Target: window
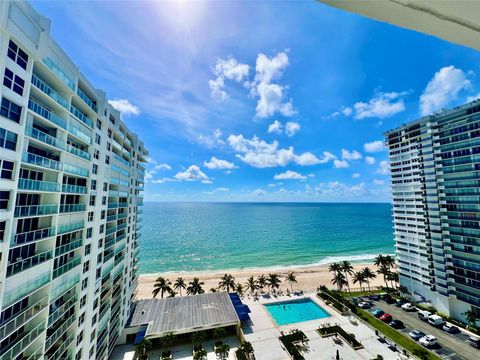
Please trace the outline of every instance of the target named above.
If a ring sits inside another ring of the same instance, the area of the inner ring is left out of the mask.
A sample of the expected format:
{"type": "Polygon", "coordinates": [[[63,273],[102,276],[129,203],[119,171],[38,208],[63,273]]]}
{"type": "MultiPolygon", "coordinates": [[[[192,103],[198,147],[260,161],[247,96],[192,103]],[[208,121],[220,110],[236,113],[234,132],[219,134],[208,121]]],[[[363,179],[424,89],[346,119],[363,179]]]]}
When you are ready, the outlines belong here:
{"type": "Polygon", "coordinates": [[[77,337],[77,345],[79,345],[83,340],[83,330],[82,330],[77,337]]]}
{"type": "Polygon", "coordinates": [[[102,253],[101,253],[97,255],[97,265],[100,265],[102,262],[102,253]]]}
{"type": "Polygon", "coordinates": [[[106,147],[107,151],[110,151],[111,149],[111,143],[109,142],[108,141],[106,147]]]}
{"type": "Polygon", "coordinates": [[[86,303],[86,295],[85,295],[81,298],[80,303],[80,308],[84,307],[86,303]]]}
{"type": "Polygon", "coordinates": [[[107,191],[108,189],[108,184],[109,183],[105,182],[103,184],[103,191],[107,191]]]}
{"type": "Polygon", "coordinates": [[[98,242],[98,248],[100,248],[104,245],[103,244],[104,239],[102,238],[103,239],[99,239],[98,242]]]}
{"type": "Polygon", "coordinates": [[[83,273],[85,273],[89,271],[89,261],[86,261],[83,265],[83,273]]]}
{"type": "Polygon", "coordinates": [[[26,70],[28,61],[28,56],[16,43],[11,40],[9,42],[9,46],[7,54],[9,58],[16,62],[19,66],[26,70]]]}
{"type": "Polygon", "coordinates": [[[8,191],[0,191],[0,210],[7,210],[9,201],[10,192],[8,191]]]}
{"type": "Polygon", "coordinates": [[[22,107],[18,105],[5,98],[2,98],[2,100],[0,114],[1,115],[17,123],[21,122],[20,121],[21,111],[22,107]]]}
{"type": "Polygon", "coordinates": [[[10,161],[0,159],[0,178],[5,179],[11,180],[12,178],[14,166],[14,163],[10,161]]]}
{"type": "Polygon", "coordinates": [[[106,205],[107,198],[108,197],[104,196],[102,198],[102,205],[106,205]]]}
{"type": "Polygon", "coordinates": [[[92,346],[89,352],[89,358],[92,358],[95,352],[95,346],[92,346]]]}
{"type": "Polygon", "coordinates": [[[97,159],[98,161],[99,157],[99,150],[95,149],[94,150],[94,155],[93,155],[95,159],[97,159]]]}
{"type": "Polygon", "coordinates": [[[4,240],[5,230],[6,225],[6,221],[1,221],[0,224],[0,242],[4,240]]]}
{"type": "Polygon", "coordinates": [[[98,268],[96,271],[96,280],[100,279],[101,277],[101,268],[98,268]]]}
{"type": "Polygon", "coordinates": [[[85,278],[82,282],[82,287],[81,285],[82,290],[86,289],[88,285],[88,278],[85,278]]]}
{"type": "Polygon", "coordinates": [[[82,313],[79,318],[78,323],[79,327],[82,323],[83,324],[85,317],[85,313],[82,313]]]}
{"type": "Polygon", "coordinates": [[[93,212],[88,212],[88,220],[89,222],[93,221],[94,216],[94,212],[92,211],[93,212]]]}
{"type": "Polygon", "coordinates": [[[113,124],[115,124],[115,117],[111,114],[110,113],[109,118],[110,122],[113,124]]]}
{"type": "Polygon", "coordinates": [[[108,164],[110,163],[110,159],[109,155],[106,155],[105,158],[105,163],[108,164]]]}
{"type": "Polygon", "coordinates": [[[100,225],[99,233],[101,234],[105,233],[104,232],[105,225],[103,224],[100,225]]]}
{"type": "Polygon", "coordinates": [[[92,326],[96,323],[97,319],[97,314],[95,314],[92,318],[92,322],[91,320],[92,326]]]}
{"type": "Polygon", "coordinates": [[[96,198],[95,195],[90,195],[90,199],[89,204],[91,206],[95,206],[95,202],[96,198]]]}
{"type": "Polygon", "coordinates": [[[105,210],[102,210],[101,213],[101,220],[105,219],[105,217],[106,213],[105,210]]]}
{"type": "Polygon", "coordinates": [[[17,138],[17,134],[14,133],[6,130],[2,128],[0,128],[0,147],[15,151],[16,149],[17,138]]]}
{"type": "Polygon", "coordinates": [[[3,85],[12,90],[21,96],[23,96],[23,93],[25,82],[22,78],[17,75],[14,74],[10,69],[6,68],[5,69],[3,85]]]}
{"type": "Polygon", "coordinates": [[[87,244],[85,247],[85,256],[89,255],[91,251],[91,244],[87,244]]]}
{"type": "Polygon", "coordinates": [[[97,181],[93,179],[91,181],[91,190],[96,190],[97,181]]]}
{"type": "Polygon", "coordinates": [[[95,135],[95,144],[96,142],[99,146],[101,142],[101,138],[99,134],[97,132],[95,135]]]}
{"type": "Polygon", "coordinates": [[[92,166],[92,172],[93,174],[97,174],[98,172],[98,165],[94,164],[92,166]]]}
{"type": "Polygon", "coordinates": [[[102,124],[101,120],[97,119],[96,124],[97,127],[100,131],[102,128],[102,124]]]}
{"type": "MultiPolygon", "coordinates": [[[[91,337],[90,342],[93,342],[96,336],[96,332],[94,329],[92,333],[91,332],[91,337]]],[[[93,321],[92,324],[93,326],[93,321]]]]}
{"type": "MultiPolygon", "coordinates": [[[[82,349],[80,349],[76,355],[75,358],[75,360],[81,360],[82,356],[82,349]]],[[[78,346],[78,343],[77,344],[78,346]]]]}
{"type": "Polygon", "coordinates": [[[98,306],[98,304],[99,300],[97,299],[95,299],[93,305],[93,310],[95,310],[98,306]]]}
{"type": "Polygon", "coordinates": [[[89,228],[87,228],[86,237],[88,239],[92,237],[92,232],[93,228],[91,227],[89,228]]]}

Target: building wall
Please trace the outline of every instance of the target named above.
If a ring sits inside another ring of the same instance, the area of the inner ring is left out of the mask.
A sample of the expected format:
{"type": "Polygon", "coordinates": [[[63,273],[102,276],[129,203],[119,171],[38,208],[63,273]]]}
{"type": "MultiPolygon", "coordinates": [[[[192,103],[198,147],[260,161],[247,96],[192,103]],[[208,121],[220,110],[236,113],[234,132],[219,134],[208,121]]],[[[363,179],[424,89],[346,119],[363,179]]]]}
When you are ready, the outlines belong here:
{"type": "Polygon", "coordinates": [[[480,179],[480,114],[480,102],[476,101],[454,109],[442,111],[402,126],[386,133],[391,167],[394,216],[394,227],[400,277],[400,283],[411,291],[413,295],[428,301],[441,312],[463,320],[465,311],[470,310],[480,313],[480,179]]]}
{"type": "Polygon", "coordinates": [[[143,201],[144,166],[148,153],[136,135],[128,130],[119,113],[109,105],[104,92],[94,88],[49,35],[50,21],[35,12],[27,2],[0,1],[0,71],[4,79],[0,88],[1,109],[0,118],[0,360],[23,358],[68,359],[107,358],[128,319],[137,284],[140,225],[143,201]]]}

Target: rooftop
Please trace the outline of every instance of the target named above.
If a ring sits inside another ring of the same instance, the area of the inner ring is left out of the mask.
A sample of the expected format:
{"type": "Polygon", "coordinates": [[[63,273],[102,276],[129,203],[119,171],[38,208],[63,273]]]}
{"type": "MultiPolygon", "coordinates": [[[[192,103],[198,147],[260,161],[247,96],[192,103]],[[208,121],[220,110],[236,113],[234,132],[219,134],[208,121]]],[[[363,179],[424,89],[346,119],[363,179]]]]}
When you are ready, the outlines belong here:
{"type": "Polygon", "coordinates": [[[129,324],[130,327],[144,325],[148,325],[145,336],[151,338],[160,337],[167,333],[180,334],[191,332],[235,325],[240,323],[238,316],[227,292],[217,292],[198,295],[159,299],[138,300],[135,304],[135,309],[129,324]]]}

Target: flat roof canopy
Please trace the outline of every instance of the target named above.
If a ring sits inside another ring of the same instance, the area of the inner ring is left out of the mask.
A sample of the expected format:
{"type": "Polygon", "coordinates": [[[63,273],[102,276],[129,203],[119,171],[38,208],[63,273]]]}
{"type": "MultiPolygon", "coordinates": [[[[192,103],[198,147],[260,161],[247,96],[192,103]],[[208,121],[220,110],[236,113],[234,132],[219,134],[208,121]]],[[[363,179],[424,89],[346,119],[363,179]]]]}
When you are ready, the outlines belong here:
{"type": "Polygon", "coordinates": [[[153,338],[160,337],[168,333],[179,334],[230,326],[239,325],[240,321],[230,298],[227,292],[217,292],[198,295],[159,299],[138,300],[135,304],[135,309],[128,326],[133,327],[147,325],[146,338],[153,338]]]}

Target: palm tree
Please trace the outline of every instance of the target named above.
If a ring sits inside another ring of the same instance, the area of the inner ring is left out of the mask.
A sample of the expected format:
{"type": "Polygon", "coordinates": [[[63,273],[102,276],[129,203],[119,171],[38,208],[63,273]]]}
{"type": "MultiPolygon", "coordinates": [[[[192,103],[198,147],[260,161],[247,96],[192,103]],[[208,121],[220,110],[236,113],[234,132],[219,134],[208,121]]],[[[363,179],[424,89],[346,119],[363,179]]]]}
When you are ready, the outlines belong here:
{"type": "Polygon", "coordinates": [[[341,270],[345,275],[346,284],[348,288],[349,294],[350,292],[350,288],[348,276],[354,274],[354,270],[353,267],[349,261],[344,261],[339,265],[341,266],[341,270]]]}
{"type": "Polygon", "coordinates": [[[383,254],[379,254],[375,257],[374,264],[375,266],[380,267],[382,265],[387,265],[386,256],[382,255],[383,254]]]}
{"type": "Polygon", "coordinates": [[[253,347],[251,343],[247,341],[245,341],[240,347],[243,351],[245,354],[250,355],[254,353],[253,347]]]}
{"type": "Polygon", "coordinates": [[[295,277],[294,272],[288,272],[287,277],[286,275],[286,280],[290,283],[291,289],[292,293],[293,291],[293,283],[297,283],[296,276],[295,277]]]}
{"type": "Polygon", "coordinates": [[[340,264],[338,263],[331,263],[329,266],[329,272],[336,273],[342,271],[342,268],[340,264]]]}
{"type": "Polygon", "coordinates": [[[401,284],[398,288],[399,293],[401,294],[410,295],[410,293],[407,287],[406,287],[402,285],[401,284]]]}
{"type": "Polygon", "coordinates": [[[218,292],[217,288],[212,288],[214,287],[210,288],[210,290],[208,290],[212,293],[214,293],[218,292]]]}
{"type": "Polygon", "coordinates": [[[272,290],[274,294],[276,291],[280,286],[281,281],[278,275],[276,274],[269,274],[267,280],[268,285],[272,290]]]}
{"type": "Polygon", "coordinates": [[[198,277],[197,279],[196,276],[191,282],[190,280],[189,284],[186,289],[188,295],[191,295],[202,294],[205,292],[202,287],[204,284],[204,282],[201,282],[198,277]]]}
{"type": "Polygon", "coordinates": [[[199,331],[192,333],[191,337],[192,343],[194,346],[198,346],[201,347],[206,338],[206,335],[204,331],[199,331]]]}
{"type": "Polygon", "coordinates": [[[395,266],[395,260],[391,255],[387,255],[384,257],[386,265],[391,268],[395,266]]]}
{"type": "Polygon", "coordinates": [[[199,350],[195,352],[193,356],[193,360],[202,360],[206,358],[207,358],[208,354],[206,350],[202,348],[202,349],[199,350]]]}
{"type": "Polygon", "coordinates": [[[390,268],[384,263],[382,263],[377,271],[378,274],[382,275],[387,288],[388,288],[388,284],[387,279],[390,274],[391,274],[390,268]]]}
{"type": "Polygon", "coordinates": [[[346,287],[347,282],[345,278],[345,275],[341,272],[336,272],[331,280],[332,284],[336,285],[338,290],[340,291],[342,290],[345,285],[346,287]]]}
{"type": "Polygon", "coordinates": [[[263,275],[263,274],[259,276],[257,280],[258,287],[260,290],[264,290],[262,289],[267,285],[267,281],[265,275],[263,275]]]}
{"type": "Polygon", "coordinates": [[[242,284],[241,283],[237,283],[235,286],[235,292],[236,292],[241,296],[243,295],[244,289],[242,284]]]}
{"type": "Polygon", "coordinates": [[[170,288],[166,291],[168,291],[169,295],[166,297],[171,298],[175,297],[176,293],[173,289],[170,288]]]}
{"type": "Polygon", "coordinates": [[[139,344],[135,345],[135,351],[139,353],[140,354],[139,359],[147,359],[147,352],[149,352],[152,348],[152,344],[150,340],[145,338],[141,340],[141,341],[139,344]]]}
{"type": "Polygon", "coordinates": [[[162,299],[164,296],[165,292],[170,292],[171,288],[171,283],[169,280],[162,277],[158,277],[155,282],[154,286],[154,290],[152,292],[154,298],[158,295],[159,291],[162,299]]]}
{"type": "Polygon", "coordinates": [[[246,282],[246,289],[251,291],[252,296],[253,294],[258,288],[257,282],[253,276],[252,276],[248,278],[246,282]]]}
{"type": "Polygon", "coordinates": [[[226,359],[228,356],[230,350],[230,346],[227,344],[223,344],[219,346],[215,349],[215,352],[218,357],[219,356],[220,359],[226,359]]]}
{"type": "Polygon", "coordinates": [[[355,272],[353,276],[353,282],[354,284],[358,283],[360,287],[362,292],[363,292],[363,283],[365,283],[365,276],[363,272],[361,271],[357,271],[359,272],[355,272]]]}
{"type": "Polygon", "coordinates": [[[227,292],[234,291],[235,287],[235,279],[232,275],[228,274],[225,274],[221,279],[221,280],[218,284],[220,289],[226,290],[227,292]]]}
{"type": "Polygon", "coordinates": [[[364,277],[365,275],[365,281],[367,284],[370,292],[370,280],[372,280],[377,277],[376,276],[376,275],[370,268],[366,267],[362,270],[364,277]]]}
{"type": "Polygon", "coordinates": [[[224,337],[225,335],[225,329],[223,328],[215,328],[213,331],[213,337],[214,339],[218,339],[224,337]]]}
{"type": "Polygon", "coordinates": [[[175,280],[174,285],[174,289],[179,291],[180,296],[182,296],[182,289],[186,289],[186,285],[187,287],[185,280],[181,277],[179,277],[175,280]]]}
{"type": "Polygon", "coordinates": [[[160,346],[163,348],[167,348],[171,346],[174,342],[175,338],[175,335],[172,333],[168,333],[166,334],[160,338],[160,346]]]}
{"type": "Polygon", "coordinates": [[[464,314],[468,323],[474,327],[476,327],[476,322],[478,318],[478,317],[475,312],[471,311],[473,310],[469,310],[464,313],[464,314]]]}
{"type": "Polygon", "coordinates": [[[392,288],[396,287],[395,286],[395,283],[398,283],[399,281],[399,276],[398,272],[394,272],[390,271],[390,272],[387,276],[387,281],[391,281],[392,288]]]}

